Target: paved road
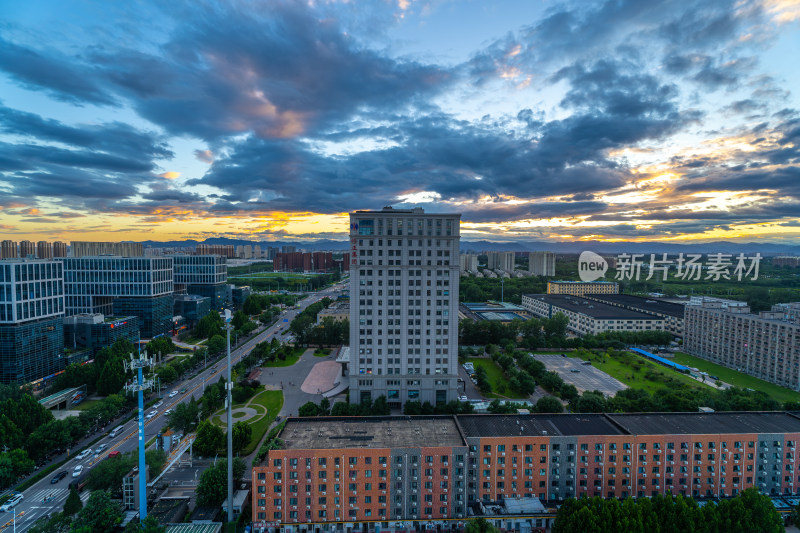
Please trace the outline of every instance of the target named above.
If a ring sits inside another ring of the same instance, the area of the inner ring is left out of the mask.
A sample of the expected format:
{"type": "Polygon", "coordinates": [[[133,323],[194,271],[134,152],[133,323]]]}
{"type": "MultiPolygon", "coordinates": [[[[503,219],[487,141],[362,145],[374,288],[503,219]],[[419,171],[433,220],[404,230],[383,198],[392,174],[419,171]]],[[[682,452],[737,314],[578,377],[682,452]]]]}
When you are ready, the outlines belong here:
{"type": "MultiPolygon", "coordinates": [[[[113,451],[128,452],[136,449],[138,431],[136,421],[126,422],[124,431],[114,439],[107,437],[97,443],[109,445],[97,459],[91,454],[81,460],[73,459],[64,464],[63,469],[68,472],[67,476],[56,484],[50,484],[51,476],[47,477],[23,492],[24,500],[14,508],[17,514],[16,529],[19,533],[27,531],[39,517],[62,509],[68,493],[68,485],[73,479],[71,474],[77,465],[83,465],[83,473],[87,473],[97,463],[113,451]],[[51,494],[53,498],[45,503],[43,499],[51,494]]],[[[164,391],[163,405],[158,408],[158,415],[149,420],[145,420],[145,441],[155,436],[166,423],[165,411],[187,401],[193,396],[201,397],[204,382],[213,383],[226,374],[224,359],[213,368],[207,368],[195,377],[173,385],[164,391]],[[170,391],[186,387],[187,392],[171,398],[167,397],[170,391]]],[[[313,364],[322,360],[309,354],[293,366],[279,369],[265,369],[262,373],[262,384],[284,380],[286,397],[283,409],[296,415],[299,406],[317,396],[304,394],[298,389],[313,364]],[[268,373],[275,370],[274,376],[268,373]],[[295,385],[286,385],[290,381],[295,385]]],[[[272,338],[281,329],[285,328],[300,311],[325,297],[334,297],[344,286],[340,285],[311,294],[298,303],[298,309],[285,310],[274,325],[261,331],[231,352],[233,365],[253,349],[256,344],[272,338]]],[[[0,513],[0,531],[12,531],[13,512],[0,513]]],[[[89,491],[82,493],[82,499],[88,499],[89,491]]],[[[285,336],[279,335],[278,339],[285,340],[285,336]]]]}

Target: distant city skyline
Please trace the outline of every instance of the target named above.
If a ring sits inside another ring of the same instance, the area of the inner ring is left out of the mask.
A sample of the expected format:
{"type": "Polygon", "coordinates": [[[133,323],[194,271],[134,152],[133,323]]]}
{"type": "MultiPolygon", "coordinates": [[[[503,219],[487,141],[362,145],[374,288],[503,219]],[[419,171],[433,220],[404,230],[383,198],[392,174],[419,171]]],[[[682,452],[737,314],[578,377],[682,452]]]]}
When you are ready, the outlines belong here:
{"type": "Polygon", "coordinates": [[[796,0],[727,1],[581,2],[475,1],[295,2],[59,3],[49,0],[7,2],[0,45],[0,235],[15,241],[201,240],[217,236],[263,241],[341,240],[348,232],[348,211],[392,206],[462,213],[461,233],[463,241],[721,241],[796,242],[800,234],[800,109],[795,57],[800,47],[800,3],[796,0]]]}

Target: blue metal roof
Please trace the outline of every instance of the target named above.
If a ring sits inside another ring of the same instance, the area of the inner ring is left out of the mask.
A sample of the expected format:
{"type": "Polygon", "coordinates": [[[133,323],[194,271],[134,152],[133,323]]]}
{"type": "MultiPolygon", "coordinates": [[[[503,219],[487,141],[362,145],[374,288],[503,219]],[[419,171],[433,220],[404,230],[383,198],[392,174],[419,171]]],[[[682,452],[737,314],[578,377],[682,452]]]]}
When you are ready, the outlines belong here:
{"type": "Polygon", "coordinates": [[[630,350],[640,354],[652,360],[664,365],[675,369],[681,371],[687,371],[690,369],[683,365],[678,364],[674,362],[638,348],[630,348],[630,350]]]}

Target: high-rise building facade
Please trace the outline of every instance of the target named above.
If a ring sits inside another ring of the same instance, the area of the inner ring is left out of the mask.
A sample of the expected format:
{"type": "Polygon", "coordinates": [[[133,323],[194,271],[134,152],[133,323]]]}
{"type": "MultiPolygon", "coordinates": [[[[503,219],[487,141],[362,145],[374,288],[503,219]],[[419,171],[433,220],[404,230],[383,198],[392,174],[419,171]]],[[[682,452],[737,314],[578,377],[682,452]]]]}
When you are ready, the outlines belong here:
{"type": "Polygon", "coordinates": [[[67,257],[67,245],[64,243],[56,240],[53,244],[53,258],[63,257],[67,257]]]}
{"type": "Polygon", "coordinates": [[[515,256],[514,252],[488,252],[487,256],[488,268],[492,270],[497,269],[507,272],[513,272],[515,267],[515,256]]]}
{"type": "Polygon", "coordinates": [[[61,259],[64,264],[64,280],[65,310],[67,316],[88,313],[98,313],[111,316],[138,316],[140,320],[140,330],[143,338],[149,338],[169,331],[172,317],[173,261],[172,257],[134,257],[101,256],[97,257],[70,257],[61,259]]]}
{"type": "Polygon", "coordinates": [[[17,243],[13,241],[9,240],[3,240],[0,244],[0,250],[1,254],[0,258],[5,259],[14,258],[18,258],[17,249],[17,243]]]}
{"type": "Polygon", "coordinates": [[[36,245],[36,257],[40,259],[49,259],[53,258],[53,251],[51,243],[44,241],[39,241],[36,245]]]}
{"type": "Polygon", "coordinates": [[[478,258],[477,254],[461,253],[459,259],[460,270],[463,271],[476,272],[478,269],[478,258]]]}
{"type": "Polygon", "coordinates": [[[209,299],[210,308],[216,310],[222,310],[225,306],[229,305],[227,296],[228,290],[226,285],[227,279],[227,258],[219,255],[173,255],[173,267],[175,288],[175,292],[205,297],[209,299]]]}
{"type": "Polygon", "coordinates": [[[779,306],[776,310],[752,314],[747,306],[724,306],[719,302],[704,302],[700,306],[692,305],[685,308],[684,346],[685,352],[793,390],[800,390],[800,323],[787,318],[786,314],[779,306]]]}
{"type": "Polygon", "coordinates": [[[554,252],[538,251],[536,252],[529,253],[529,261],[528,270],[531,274],[539,276],[555,276],[555,256],[554,252]]]}
{"type": "Polygon", "coordinates": [[[456,399],[458,341],[459,231],[460,214],[429,214],[420,209],[398,210],[387,207],[380,211],[357,211],[350,214],[350,298],[350,401],[355,403],[385,395],[391,406],[399,406],[409,400],[439,404],[456,399]]]}
{"type": "Polygon", "coordinates": [[[19,243],[19,258],[36,258],[36,246],[32,241],[24,240],[19,243]]]}
{"type": "Polygon", "coordinates": [[[213,245],[201,243],[196,246],[196,255],[220,255],[229,258],[235,258],[235,247],[232,245],[213,245]]]}
{"type": "Polygon", "coordinates": [[[63,368],[63,318],[64,314],[63,267],[59,261],[35,260],[0,260],[0,382],[13,383],[27,383],[40,378],[46,377],[63,368]]]}
{"type": "Polygon", "coordinates": [[[70,247],[71,257],[81,257],[102,256],[106,255],[126,257],[144,257],[143,243],[125,242],[102,242],[72,241],[70,247]]]}

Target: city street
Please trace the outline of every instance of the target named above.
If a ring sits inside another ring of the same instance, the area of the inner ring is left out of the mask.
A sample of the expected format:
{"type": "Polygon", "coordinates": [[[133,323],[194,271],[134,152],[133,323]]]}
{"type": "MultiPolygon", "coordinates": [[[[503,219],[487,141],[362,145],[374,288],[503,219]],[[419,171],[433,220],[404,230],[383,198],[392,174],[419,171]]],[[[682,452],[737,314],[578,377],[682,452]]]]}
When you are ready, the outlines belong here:
{"type": "MultiPolygon", "coordinates": [[[[106,437],[95,443],[108,445],[96,459],[91,453],[81,460],[71,459],[62,467],[24,491],[24,499],[15,507],[17,532],[24,533],[40,517],[54,512],[61,511],[69,491],[68,486],[73,479],[72,474],[75,467],[82,464],[84,475],[96,464],[114,451],[127,452],[136,450],[138,430],[136,419],[124,423],[124,431],[115,438],[106,437]],[[55,484],[51,484],[52,477],[62,470],[67,472],[66,476],[55,484]]],[[[164,413],[167,409],[173,409],[180,403],[188,401],[192,396],[199,399],[202,394],[204,382],[214,383],[227,373],[224,357],[214,368],[207,368],[194,377],[182,382],[176,382],[162,391],[163,405],[158,408],[158,414],[150,420],[145,420],[145,441],[149,440],[159,432],[167,422],[164,413]],[[172,390],[180,390],[185,387],[187,391],[172,398],[167,397],[172,390]]],[[[261,382],[265,384],[283,386],[285,399],[281,415],[296,414],[300,405],[310,400],[317,400],[322,396],[303,393],[300,389],[302,382],[315,363],[326,360],[314,356],[309,351],[292,367],[262,369],[261,382]]],[[[233,365],[251,351],[256,344],[271,340],[280,330],[288,325],[296,315],[308,306],[326,297],[335,298],[343,285],[339,285],[313,293],[298,303],[298,308],[284,311],[275,324],[261,331],[231,352],[233,365]]],[[[15,512],[0,513],[0,531],[11,530],[15,512]]],[[[96,437],[91,437],[71,452],[75,455],[96,437]]],[[[82,501],[88,499],[90,492],[84,491],[81,495],[82,501]]],[[[279,339],[285,341],[285,336],[278,335],[279,339]]]]}

